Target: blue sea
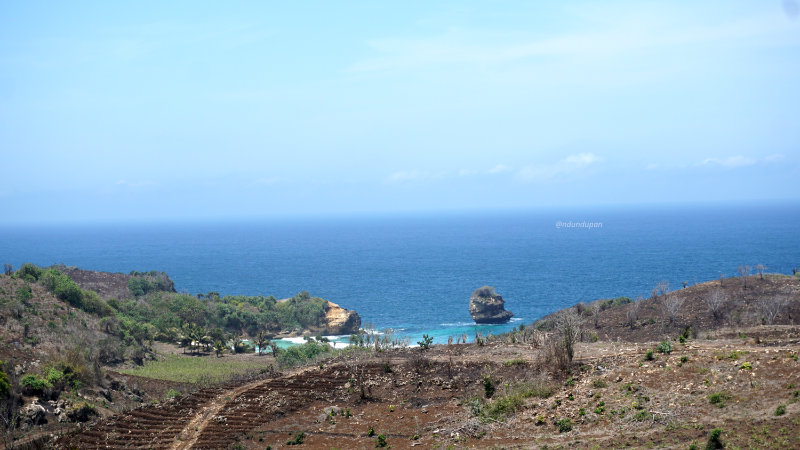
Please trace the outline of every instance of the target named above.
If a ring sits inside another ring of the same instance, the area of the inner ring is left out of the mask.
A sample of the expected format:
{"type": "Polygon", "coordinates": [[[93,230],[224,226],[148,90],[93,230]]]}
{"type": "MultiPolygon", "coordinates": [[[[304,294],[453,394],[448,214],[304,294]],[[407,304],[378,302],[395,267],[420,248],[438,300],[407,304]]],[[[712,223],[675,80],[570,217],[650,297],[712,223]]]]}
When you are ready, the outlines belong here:
{"type": "Polygon", "coordinates": [[[716,206],[712,205],[496,211],[363,217],[304,218],[230,222],[136,224],[7,226],[0,228],[0,260],[18,267],[25,262],[46,265],[62,263],[92,270],[119,272],[156,270],[168,272],[179,291],[195,294],[216,291],[224,294],[269,295],[284,299],[304,290],[359,312],[363,321],[379,329],[392,328],[414,343],[424,333],[433,335],[438,343],[463,333],[474,337],[475,330],[495,334],[534,320],[560,308],[579,302],[621,296],[646,296],[657,282],[667,279],[673,287],[735,275],[739,264],[765,264],[770,272],[788,273],[800,264],[800,206],[796,202],[716,206]],[[467,310],[471,292],[482,285],[493,285],[515,315],[510,324],[475,327],[467,310]]]}

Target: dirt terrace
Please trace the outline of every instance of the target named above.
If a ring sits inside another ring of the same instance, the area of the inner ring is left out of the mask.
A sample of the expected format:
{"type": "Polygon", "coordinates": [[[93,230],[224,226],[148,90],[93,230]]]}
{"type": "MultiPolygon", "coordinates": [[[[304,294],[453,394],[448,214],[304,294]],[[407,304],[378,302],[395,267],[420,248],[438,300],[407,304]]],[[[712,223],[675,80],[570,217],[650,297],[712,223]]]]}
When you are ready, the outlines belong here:
{"type": "Polygon", "coordinates": [[[740,446],[769,447],[800,447],[800,407],[795,393],[800,387],[800,364],[797,360],[800,330],[792,326],[776,326],[719,333],[720,339],[691,340],[684,345],[673,342],[672,354],[655,353],[652,362],[644,359],[646,351],[658,343],[633,344],[608,342],[580,344],[571,378],[550,376],[541,350],[528,345],[468,345],[438,346],[425,353],[415,350],[382,352],[376,356],[334,361],[247,383],[203,390],[172,401],[135,410],[97,423],[92,428],[59,440],[59,448],[267,448],[284,448],[297,432],[304,431],[303,448],[374,448],[379,434],[394,448],[481,448],[502,447],[535,448],[542,446],[594,447],[651,446],[684,448],[693,442],[702,445],[713,427],[723,428],[723,441],[740,446]],[[517,413],[494,420],[479,421],[468,406],[468,399],[483,397],[483,375],[490,375],[497,386],[495,401],[518,382],[546,377],[558,387],[550,398],[528,398],[517,413]],[[560,433],[556,421],[569,418],[573,430],[560,433]],[[712,404],[708,396],[720,392],[721,403],[712,404]],[[775,416],[779,404],[785,406],[785,414],[775,416]]]}

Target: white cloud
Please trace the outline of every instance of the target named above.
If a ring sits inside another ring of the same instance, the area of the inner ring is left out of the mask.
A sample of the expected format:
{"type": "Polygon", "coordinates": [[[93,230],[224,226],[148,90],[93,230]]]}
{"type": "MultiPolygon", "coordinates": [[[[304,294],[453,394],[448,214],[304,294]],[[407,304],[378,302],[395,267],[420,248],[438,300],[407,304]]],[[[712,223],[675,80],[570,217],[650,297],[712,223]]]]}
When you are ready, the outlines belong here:
{"type": "Polygon", "coordinates": [[[621,14],[606,7],[603,12],[614,26],[590,32],[570,32],[543,37],[524,33],[462,29],[450,29],[438,35],[424,37],[375,39],[366,42],[378,55],[352,64],[349,71],[363,72],[412,68],[448,64],[493,65],[534,58],[566,57],[584,59],[613,56],[638,51],[672,47],[725,44],[735,44],[739,41],[766,46],[788,46],[800,43],[794,24],[779,15],[767,14],[713,24],[688,25],[683,14],[690,15],[697,12],[691,9],[672,15],[658,15],[646,7],[642,14],[621,14]],[[629,22],[619,21],[628,16],[629,22]]]}
{"type": "Polygon", "coordinates": [[[780,161],[784,159],[786,155],[780,154],[775,154],[765,157],[763,161],[766,163],[772,163],[780,161]]]}
{"type": "Polygon", "coordinates": [[[499,164],[489,170],[490,175],[491,174],[497,174],[504,173],[512,171],[512,168],[506,165],[502,164],[499,164]]]}
{"type": "Polygon", "coordinates": [[[602,158],[592,153],[581,153],[579,154],[571,155],[555,163],[549,164],[535,164],[522,167],[516,174],[517,179],[529,182],[540,182],[557,180],[569,176],[574,175],[585,169],[602,161],[602,158]]]}
{"type": "Polygon", "coordinates": [[[760,159],[738,155],[721,158],[707,158],[700,162],[695,164],[695,166],[716,166],[726,168],[737,168],[751,166],[758,164],[769,164],[778,162],[784,159],[784,154],[773,154],[760,159]]]}

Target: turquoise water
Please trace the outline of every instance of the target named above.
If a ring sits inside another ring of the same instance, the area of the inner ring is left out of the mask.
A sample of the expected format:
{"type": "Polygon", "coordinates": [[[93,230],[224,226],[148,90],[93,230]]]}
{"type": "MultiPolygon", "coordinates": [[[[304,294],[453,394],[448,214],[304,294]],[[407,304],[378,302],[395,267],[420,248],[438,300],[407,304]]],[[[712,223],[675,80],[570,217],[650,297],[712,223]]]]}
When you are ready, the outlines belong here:
{"type": "Polygon", "coordinates": [[[17,267],[26,261],[42,265],[63,263],[88,269],[127,273],[132,270],[163,270],[172,277],[178,290],[194,294],[215,291],[225,294],[272,295],[283,299],[304,290],[359,312],[363,321],[378,329],[391,328],[414,344],[426,332],[442,343],[450,336],[498,333],[577,302],[620,296],[646,296],[657,281],[668,280],[674,288],[684,281],[691,283],[735,275],[739,264],[765,264],[771,272],[789,273],[800,264],[800,206],[794,203],[760,205],[561,210],[529,212],[476,213],[360,218],[337,218],[228,223],[15,227],[0,228],[0,259],[17,267]],[[470,292],[483,285],[492,285],[506,300],[506,308],[515,313],[514,323],[475,327],[467,311],[470,292]],[[601,223],[599,228],[556,227],[558,221],[601,223]]]}

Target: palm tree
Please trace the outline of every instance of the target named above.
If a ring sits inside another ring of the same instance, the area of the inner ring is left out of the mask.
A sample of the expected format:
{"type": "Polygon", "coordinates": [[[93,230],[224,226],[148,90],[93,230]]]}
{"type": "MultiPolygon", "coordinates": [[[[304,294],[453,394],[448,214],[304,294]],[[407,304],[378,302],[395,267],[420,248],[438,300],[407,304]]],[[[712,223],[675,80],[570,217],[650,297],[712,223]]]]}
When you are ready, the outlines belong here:
{"type": "Polygon", "coordinates": [[[262,355],[266,348],[269,344],[269,339],[267,334],[264,330],[260,330],[257,335],[254,342],[257,348],[259,355],[262,355]]]}
{"type": "Polygon", "coordinates": [[[225,350],[225,346],[223,342],[221,340],[217,340],[215,344],[214,345],[214,349],[217,357],[221,357],[225,350]]]}

